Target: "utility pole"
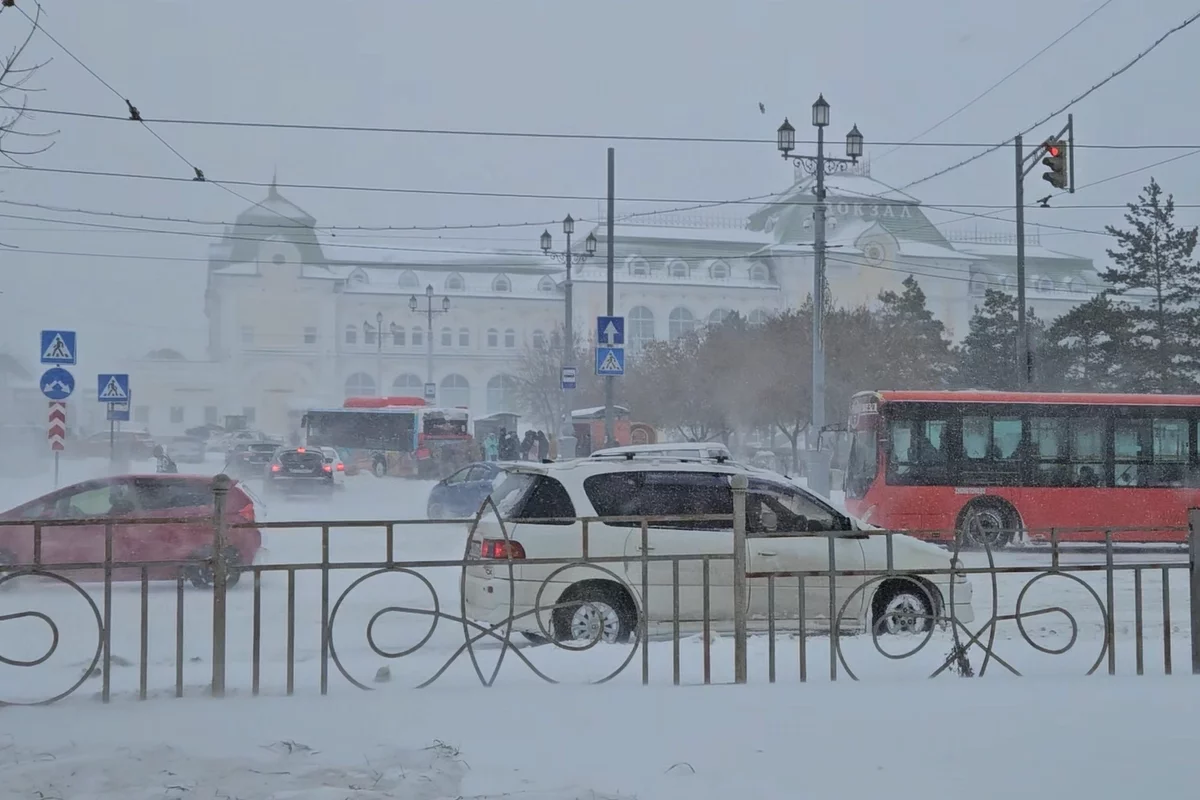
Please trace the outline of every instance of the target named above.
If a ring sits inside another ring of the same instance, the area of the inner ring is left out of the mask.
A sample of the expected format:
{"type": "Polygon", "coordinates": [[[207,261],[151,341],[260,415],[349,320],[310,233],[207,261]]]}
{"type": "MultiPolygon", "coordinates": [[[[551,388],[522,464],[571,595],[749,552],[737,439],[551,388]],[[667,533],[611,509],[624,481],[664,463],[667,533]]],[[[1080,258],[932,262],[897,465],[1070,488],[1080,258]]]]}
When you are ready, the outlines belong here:
{"type": "Polygon", "coordinates": [[[821,94],[812,107],[812,125],[817,128],[817,153],[815,157],[790,154],[795,148],[795,129],[786,118],[777,132],[777,146],[783,157],[792,160],[815,178],[813,286],[811,427],[816,439],[810,436],[807,473],[809,490],[828,497],[830,480],[828,463],[820,449],[821,432],[825,425],[825,354],[823,333],[826,275],[826,204],[825,177],[827,173],[844,172],[863,154],[863,137],[855,124],[846,137],[846,158],[827,157],[824,152],[824,129],[830,122],[830,106],[821,94]]]}
{"type": "MultiPolygon", "coordinates": [[[[1056,189],[1066,189],[1070,194],[1075,192],[1075,180],[1073,160],[1074,141],[1073,134],[1073,114],[1069,114],[1067,123],[1055,136],[1049,137],[1026,156],[1023,146],[1023,136],[1019,133],[1015,138],[1015,197],[1017,309],[1017,384],[1019,389],[1028,390],[1033,388],[1035,375],[1035,357],[1027,316],[1025,249],[1024,179],[1035,167],[1041,156],[1041,163],[1050,169],[1042,177],[1056,189]]],[[[1047,208],[1051,194],[1039,201],[1047,208]]]]}
{"type": "MultiPolygon", "coordinates": [[[[382,312],[377,312],[376,319],[376,324],[373,330],[377,346],[376,383],[380,397],[386,396],[383,379],[382,339],[383,321],[383,316],[382,312]]],[[[364,321],[363,325],[364,335],[364,339],[369,341],[369,339],[372,334],[372,329],[369,322],[364,321]]]]}
{"type": "MultiPolygon", "coordinates": [[[[614,225],[615,203],[615,148],[609,147],[607,151],[607,250],[606,255],[607,277],[607,297],[606,312],[608,316],[614,316],[614,225]]],[[[609,375],[605,377],[605,447],[617,446],[614,430],[614,377],[609,375]]]]}
{"type": "MultiPolygon", "coordinates": [[[[574,220],[569,214],[563,221],[563,229],[566,239],[566,250],[562,254],[551,252],[552,238],[547,229],[540,237],[540,246],[544,253],[565,264],[566,274],[564,286],[565,294],[564,344],[561,367],[570,366],[575,359],[573,317],[573,291],[571,238],[574,231],[574,220]]],[[[560,388],[562,412],[557,452],[560,459],[574,458],[576,449],[570,391],[565,388],[560,388]]],[[[576,256],[575,260],[581,265],[595,253],[597,242],[594,234],[589,233],[585,243],[585,254],[576,256]]],[[[560,370],[560,387],[562,378],[560,370]]]]}

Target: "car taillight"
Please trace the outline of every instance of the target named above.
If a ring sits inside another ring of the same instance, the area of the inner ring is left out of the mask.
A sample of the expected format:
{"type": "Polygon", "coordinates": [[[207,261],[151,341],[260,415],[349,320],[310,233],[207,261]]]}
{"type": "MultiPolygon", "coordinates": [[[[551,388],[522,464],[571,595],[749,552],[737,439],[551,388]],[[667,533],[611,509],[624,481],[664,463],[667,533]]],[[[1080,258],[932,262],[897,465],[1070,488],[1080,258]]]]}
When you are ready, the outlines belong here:
{"type": "Polygon", "coordinates": [[[277,464],[272,464],[271,467],[271,472],[278,472],[281,470],[281,466],[277,464]]]}
{"type": "Polygon", "coordinates": [[[247,504],[237,512],[237,515],[248,522],[254,522],[255,520],[254,506],[252,502],[247,504]]]}
{"type": "Polygon", "coordinates": [[[331,473],[332,469],[331,465],[327,464],[323,464],[323,471],[327,473],[331,473]]]}
{"type": "Polygon", "coordinates": [[[305,453],[306,449],[302,447],[298,448],[297,448],[295,452],[300,453],[305,453]]]}
{"type": "Polygon", "coordinates": [[[480,559],[526,559],[526,554],[522,545],[515,540],[495,539],[483,539],[481,546],[480,559]]]}
{"type": "Polygon", "coordinates": [[[344,463],[339,462],[336,466],[336,470],[339,471],[344,471],[345,467],[344,463]]]}

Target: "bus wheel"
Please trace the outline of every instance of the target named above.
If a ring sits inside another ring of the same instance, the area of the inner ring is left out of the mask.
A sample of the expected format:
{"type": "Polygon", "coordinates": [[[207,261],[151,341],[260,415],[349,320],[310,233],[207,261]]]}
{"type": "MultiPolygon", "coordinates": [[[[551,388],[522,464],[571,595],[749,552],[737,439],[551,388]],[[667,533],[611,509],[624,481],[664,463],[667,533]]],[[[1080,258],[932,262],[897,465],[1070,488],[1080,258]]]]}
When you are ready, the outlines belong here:
{"type": "Polygon", "coordinates": [[[1011,541],[1018,522],[1017,514],[1008,504],[998,501],[982,501],[969,504],[960,516],[956,535],[959,547],[970,548],[988,548],[994,550],[1004,549],[1011,541]]]}
{"type": "Polygon", "coordinates": [[[376,459],[373,464],[372,471],[375,476],[379,478],[386,476],[387,472],[387,467],[385,461],[381,459],[376,459]]]}

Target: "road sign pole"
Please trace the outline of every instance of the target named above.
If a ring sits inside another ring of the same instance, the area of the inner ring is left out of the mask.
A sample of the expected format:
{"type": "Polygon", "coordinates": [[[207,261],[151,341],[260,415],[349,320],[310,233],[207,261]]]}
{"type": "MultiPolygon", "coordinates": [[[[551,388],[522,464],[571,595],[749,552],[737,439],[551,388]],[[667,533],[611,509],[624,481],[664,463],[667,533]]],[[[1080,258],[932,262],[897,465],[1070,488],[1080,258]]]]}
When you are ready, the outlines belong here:
{"type": "MultiPolygon", "coordinates": [[[[609,147],[607,151],[607,208],[606,231],[607,235],[606,254],[606,314],[611,317],[614,313],[614,242],[615,188],[615,148],[609,147]]],[[[605,429],[606,447],[616,446],[614,430],[614,384],[612,376],[605,376],[605,429]]]]}

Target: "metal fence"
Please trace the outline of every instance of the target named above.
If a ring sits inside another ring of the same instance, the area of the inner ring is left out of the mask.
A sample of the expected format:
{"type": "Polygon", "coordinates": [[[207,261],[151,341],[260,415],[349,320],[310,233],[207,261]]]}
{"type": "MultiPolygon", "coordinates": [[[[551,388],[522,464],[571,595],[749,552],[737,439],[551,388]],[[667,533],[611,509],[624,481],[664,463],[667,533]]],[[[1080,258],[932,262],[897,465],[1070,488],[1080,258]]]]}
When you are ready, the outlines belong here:
{"type": "MultiPolygon", "coordinates": [[[[970,553],[947,549],[945,568],[911,567],[896,555],[899,532],[870,532],[886,543],[884,563],[838,564],[839,543],[847,531],[772,535],[771,540],[804,541],[819,568],[761,568],[747,561],[747,533],[745,483],[735,478],[732,546],[725,552],[655,552],[650,536],[681,523],[731,522],[729,517],[574,518],[569,520],[522,520],[520,524],[569,523],[561,535],[578,546],[567,558],[516,558],[509,546],[501,558],[482,558],[470,549],[483,519],[510,544],[510,526],[489,502],[470,520],[344,520],[236,523],[224,513],[229,480],[220,475],[214,481],[211,545],[203,558],[171,561],[121,560],[121,524],[110,518],[0,522],[0,535],[18,525],[32,540],[32,563],[0,565],[0,669],[0,704],[51,704],[98,680],[98,695],[106,703],[114,693],[114,667],[136,666],[138,698],[167,693],[295,692],[299,668],[316,662],[315,687],[327,694],[334,674],[350,685],[370,689],[362,664],[381,667],[374,680],[388,679],[391,664],[420,661],[403,675],[417,686],[428,686],[466,663],[482,685],[493,686],[506,662],[519,661],[528,673],[548,682],[560,682],[540,660],[598,662],[594,683],[626,676],[650,684],[669,661],[671,684],[749,681],[752,645],[757,657],[754,678],[774,682],[787,671],[800,681],[815,680],[817,659],[827,665],[829,680],[856,679],[904,661],[927,675],[983,676],[993,670],[1021,675],[1014,651],[1067,658],[1070,671],[1118,673],[1118,644],[1131,648],[1134,672],[1174,672],[1175,647],[1190,649],[1192,673],[1200,673],[1200,573],[1196,561],[1200,512],[1192,511],[1188,542],[1176,559],[1151,560],[1121,552],[1121,529],[1105,530],[1098,558],[1082,561],[1051,532],[1035,563],[1003,564],[989,548],[970,553]],[[566,585],[620,588],[634,622],[626,640],[606,643],[601,628],[583,639],[561,639],[556,616],[596,606],[594,594],[559,592],[566,585]],[[226,547],[235,528],[252,526],[268,533],[272,542],[309,532],[320,558],[276,563],[231,564],[226,547]],[[77,563],[57,562],[43,551],[47,532],[103,528],[104,559],[77,563]],[[514,588],[489,623],[470,618],[468,592],[481,574],[511,588],[533,569],[537,576],[519,603],[514,588]],[[411,531],[430,527],[466,535],[462,558],[406,558],[411,531]],[[419,587],[425,598],[355,598],[369,582],[381,576],[402,577],[419,587]],[[331,552],[341,539],[383,533],[383,557],[335,560],[331,552]],[[422,622],[414,645],[388,649],[380,625],[393,614],[422,622]],[[334,640],[355,610],[368,619],[355,646],[340,652],[334,640]],[[596,539],[622,524],[636,553],[605,554],[596,539]],[[1036,608],[1033,596],[1051,580],[1075,588],[1078,602],[1059,597],[1036,608]],[[905,585],[929,604],[885,609],[877,600],[905,585]],[[137,660],[114,653],[114,625],[136,630],[137,660]],[[82,646],[83,658],[64,667],[51,665],[69,639],[82,646]],[[956,612],[955,595],[972,588],[973,622],[956,612]],[[456,587],[434,585],[438,570],[457,572],[456,587]],[[170,654],[154,660],[155,638],[170,638],[170,654]],[[269,638],[283,638],[283,654],[266,653],[269,638]],[[174,672],[161,684],[157,674],[168,661],[174,672]],[[886,634],[901,617],[909,633],[886,634]],[[151,620],[167,617],[170,624],[158,629],[151,620]],[[79,604],[74,612],[62,608],[69,599],[79,604]]],[[[197,519],[137,519],[138,527],[196,524],[197,519]]]]}

